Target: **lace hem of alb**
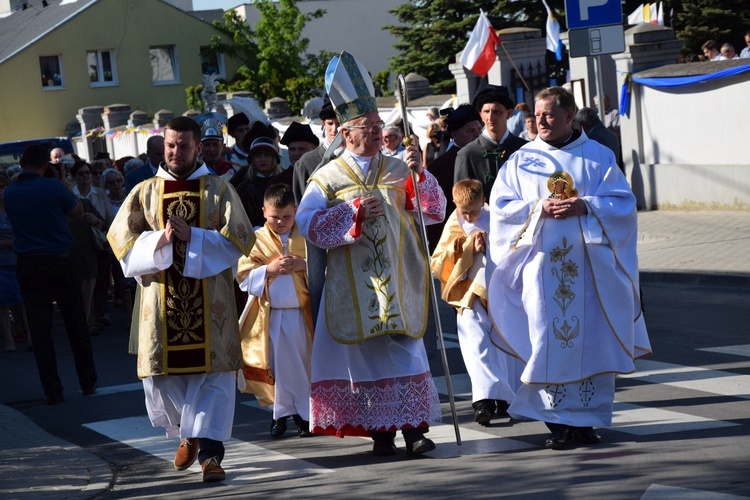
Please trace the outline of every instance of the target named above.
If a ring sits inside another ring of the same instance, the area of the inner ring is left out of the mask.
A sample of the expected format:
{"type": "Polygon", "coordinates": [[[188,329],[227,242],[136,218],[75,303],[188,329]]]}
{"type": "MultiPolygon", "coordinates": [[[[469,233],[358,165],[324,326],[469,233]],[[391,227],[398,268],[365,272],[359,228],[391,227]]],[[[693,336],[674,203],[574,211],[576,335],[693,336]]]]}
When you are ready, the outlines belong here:
{"type": "Polygon", "coordinates": [[[439,397],[430,372],[418,375],[378,380],[373,382],[363,382],[353,383],[348,380],[328,380],[313,383],[311,394],[311,423],[314,428],[340,430],[348,428],[358,428],[366,430],[388,430],[423,426],[431,422],[439,422],[441,418],[439,397]]]}

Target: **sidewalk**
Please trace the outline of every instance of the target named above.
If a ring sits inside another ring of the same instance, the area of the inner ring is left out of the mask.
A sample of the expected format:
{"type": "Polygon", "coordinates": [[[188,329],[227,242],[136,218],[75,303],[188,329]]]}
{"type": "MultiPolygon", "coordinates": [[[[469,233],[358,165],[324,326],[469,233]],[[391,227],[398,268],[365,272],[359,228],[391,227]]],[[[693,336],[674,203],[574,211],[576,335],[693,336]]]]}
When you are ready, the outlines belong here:
{"type": "Polygon", "coordinates": [[[697,211],[652,211],[639,213],[639,233],[638,246],[639,264],[642,283],[660,282],[701,285],[750,287],[750,211],[697,211]]]}
{"type": "Polygon", "coordinates": [[[106,490],[113,479],[112,470],[107,463],[84,449],[49,434],[19,412],[4,405],[0,405],[0,426],[4,431],[3,445],[0,449],[0,497],[10,500],[15,499],[44,499],[92,498],[106,490]]]}
{"type": "MultiPolygon", "coordinates": [[[[639,213],[639,244],[638,248],[642,283],[673,283],[720,286],[750,287],[750,212],[734,211],[652,211],[639,213]]],[[[82,448],[50,435],[20,413],[4,405],[0,405],[0,427],[6,431],[0,449],[0,497],[9,499],[24,498],[92,498],[105,492],[113,480],[112,470],[107,463],[82,448]]]]}

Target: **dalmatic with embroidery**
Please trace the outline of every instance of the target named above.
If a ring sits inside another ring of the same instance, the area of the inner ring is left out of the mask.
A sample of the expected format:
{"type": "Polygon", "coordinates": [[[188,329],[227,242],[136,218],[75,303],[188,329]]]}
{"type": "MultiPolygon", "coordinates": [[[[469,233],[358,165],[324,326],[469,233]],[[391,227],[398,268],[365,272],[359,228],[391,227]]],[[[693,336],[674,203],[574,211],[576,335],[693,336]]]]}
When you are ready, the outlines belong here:
{"type": "MultiPolygon", "coordinates": [[[[327,195],[329,208],[341,206],[341,210],[330,210],[321,217],[313,217],[308,237],[317,245],[328,248],[327,266],[329,270],[325,284],[325,305],[327,328],[336,341],[347,344],[358,343],[377,336],[393,334],[421,338],[425,333],[428,308],[428,263],[417,233],[414,218],[410,212],[415,207],[410,171],[403,161],[378,154],[372,159],[366,178],[352,158],[346,155],[326,165],[314,173],[310,180],[320,186],[327,195]],[[382,201],[383,215],[355,224],[359,198],[374,196],[382,201]],[[342,233],[350,240],[341,239],[342,233]]],[[[428,173],[420,187],[424,199],[441,199],[437,192],[440,188],[433,176],[428,173]]],[[[445,204],[443,197],[442,204],[437,203],[440,213],[434,218],[442,220],[445,204]]]]}
{"type": "MultiPolygon", "coordinates": [[[[160,272],[141,276],[142,287],[139,322],[138,376],[142,378],[158,375],[171,375],[234,371],[242,365],[231,267],[206,279],[194,279],[183,275],[188,243],[177,240],[173,242],[173,261],[170,267],[160,272]]],[[[218,177],[205,176],[190,180],[168,180],[158,177],[148,179],[133,189],[124,203],[126,210],[120,210],[109,231],[108,238],[116,258],[121,259],[132,249],[141,233],[165,229],[169,216],[180,216],[191,226],[217,231],[236,245],[243,253],[248,253],[256,239],[245,214],[234,211],[242,205],[234,190],[218,177]]]]}

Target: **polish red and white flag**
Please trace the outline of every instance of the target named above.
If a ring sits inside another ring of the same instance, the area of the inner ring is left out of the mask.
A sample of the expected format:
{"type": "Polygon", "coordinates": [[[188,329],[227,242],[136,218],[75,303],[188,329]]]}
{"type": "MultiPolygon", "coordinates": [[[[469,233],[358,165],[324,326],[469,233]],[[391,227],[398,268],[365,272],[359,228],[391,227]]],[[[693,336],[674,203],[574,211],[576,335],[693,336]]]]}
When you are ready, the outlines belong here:
{"type": "Polygon", "coordinates": [[[496,59],[496,45],[502,43],[491,25],[484,12],[480,10],[480,16],[470,36],[467,44],[461,55],[460,61],[463,66],[482,77],[486,76],[496,59]]]}

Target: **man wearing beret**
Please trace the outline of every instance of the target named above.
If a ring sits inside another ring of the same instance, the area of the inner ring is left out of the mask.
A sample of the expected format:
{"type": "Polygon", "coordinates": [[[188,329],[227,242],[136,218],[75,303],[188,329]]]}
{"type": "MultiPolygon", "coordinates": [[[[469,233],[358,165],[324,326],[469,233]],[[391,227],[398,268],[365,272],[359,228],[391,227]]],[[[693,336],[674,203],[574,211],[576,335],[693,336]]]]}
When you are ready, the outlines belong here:
{"type": "Polygon", "coordinates": [[[243,136],[250,128],[250,124],[249,119],[245,113],[239,112],[230,117],[227,122],[227,133],[234,139],[235,143],[229,151],[226,159],[232,164],[232,171],[235,172],[241,168],[247,166],[248,160],[248,154],[241,147],[241,141],[243,136]]]}
{"type": "Polygon", "coordinates": [[[283,145],[287,146],[290,161],[292,166],[275,176],[269,181],[269,185],[278,183],[282,183],[292,187],[294,183],[294,173],[297,163],[305,153],[311,152],[318,146],[320,142],[319,138],[315,135],[309,125],[296,122],[292,122],[285,132],[280,142],[283,145]]]}
{"type": "Polygon", "coordinates": [[[478,88],[472,103],[475,109],[479,112],[484,125],[484,129],[480,137],[469,144],[458,153],[455,165],[455,182],[465,179],[476,179],[483,183],[485,198],[489,199],[493,183],[500,169],[511,154],[524,145],[526,141],[510,133],[507,128],[507,121],[513,112],[514,103],[510,96],[506,87],[487,84],[483,84],[478,88]]]}

